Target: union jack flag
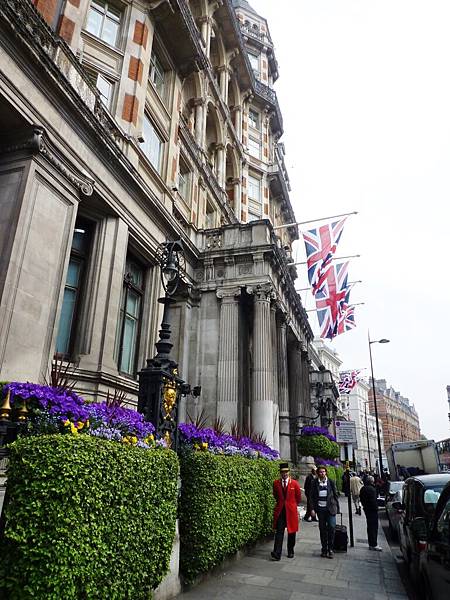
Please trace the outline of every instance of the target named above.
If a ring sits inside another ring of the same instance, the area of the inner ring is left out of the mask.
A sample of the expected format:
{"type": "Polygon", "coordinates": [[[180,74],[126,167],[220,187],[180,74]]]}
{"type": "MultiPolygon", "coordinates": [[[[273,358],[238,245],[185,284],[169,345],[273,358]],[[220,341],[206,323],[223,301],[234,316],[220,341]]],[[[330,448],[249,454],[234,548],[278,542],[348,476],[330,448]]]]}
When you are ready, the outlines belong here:
{"type": "Polygon", "coordinates": [[[319,291],[324,283],[339,241],[341,236],[346,218],[342,220],[326,224],[318,228],[303,232],[303,236],[305,244],[307,259],[308,277],[310,285],[312,286],[314,295],[319,291]]]}
{"type": "Polygon", "coordinates": [[[359,377],[361,370],[352,370],[350,371],[346,371],[340,372],[340,380],[338,386],[340,395],[349,394],[353,390],[360,378],[359,377]]]}
{"type": "Polygon", "coordinates": [[[348,290],[345,300],[341,303],[339,307],[340,313],[338,319],[337,331],[336,335],[339,335],[355,328],[356,327],[354,306],[349,304],[350,290],[348,290]]]}
{"type": "Polygon", "coordinates": [[[317,313],[320,329],[320,337],[323,338],[333,339],[338,333],[338,327],[349,294],[348,281],[348,268],[349,262],[344,262],[330,267],[322,285],[315,295],[317,313]]]}

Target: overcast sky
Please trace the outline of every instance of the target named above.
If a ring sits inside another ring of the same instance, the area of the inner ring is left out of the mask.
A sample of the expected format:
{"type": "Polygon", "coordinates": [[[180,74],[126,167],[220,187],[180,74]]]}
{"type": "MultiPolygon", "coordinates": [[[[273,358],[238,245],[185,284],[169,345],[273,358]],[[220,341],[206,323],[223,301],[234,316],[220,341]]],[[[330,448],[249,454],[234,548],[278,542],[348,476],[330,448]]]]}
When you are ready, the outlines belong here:
{"type": "MultiPolygon", "coordinates": [[[[366,303],[356,309],[357,329],[337,337],[331,344],[343,361],[343,368],[369,367],[367,336],[368,328],[372,339],[389,338],[390,344],[372,344],[375,378],[382,378],[415,404],[425,436],[438,440],[450,436],[446,387],[450,382],[449,338],[450,282],[449,250],[450,146],[450,1],[441,0],[249,0],[255,10],[267,18],[280,68],[280,78],[275,84],[284,118],[286,158],[292,185],[291,199],[299,221],[359,210],[359,215],[349,217],[341,239],[339,255],[362,254],[350,262],[350,280],[364,280],[353,289],[351,301],[366,303]]],[[[298,287],[307,287],[306,268],[299,267],[298,287]]],[[[314,308],[310,294],[301,296],[307,309],[314,308]]],[[[316,314],[309,313],[313,329],[318,332],[316,314]]],[[[305,259],[304,247],[297,244],[299,261],[305,259]]]]}

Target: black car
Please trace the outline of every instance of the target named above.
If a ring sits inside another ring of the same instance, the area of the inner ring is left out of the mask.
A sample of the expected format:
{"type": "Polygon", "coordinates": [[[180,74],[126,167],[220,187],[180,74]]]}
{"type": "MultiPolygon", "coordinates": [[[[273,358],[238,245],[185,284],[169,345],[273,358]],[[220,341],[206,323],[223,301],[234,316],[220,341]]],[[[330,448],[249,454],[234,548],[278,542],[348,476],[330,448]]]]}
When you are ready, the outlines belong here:
{"type": "Polygon", "coordinates": [[[450,597],[450,481],[445,487],[442,492],[438,502],[428,535],[427,548],[421,555],[420,560],[420,570],[423,598],[427,600],[448,600],[450,597]]]}
{"type": "Polygon", "coordinates": [[[391,533],[396,539],[398,536],[398,529],[400,520],[401,512],[393,507],[394,503],[398,502],[402,502],[404,482],[402,481],[389,481],[386,497],[385,508],[391,533]]]}
{"type": "Polygon", "coordinates": [[[437,474],[411,477],[406,480],[403,490],[403,502],[394,502],[393,507],[402,511],[398,528],[400,545],[403,556],[410,568],[410,572],[413,580],[417,580],[419,573],[420,554],[427,548],[427,541],[428,533],[441,492],[450,479],[450,474],[437,474]]]}

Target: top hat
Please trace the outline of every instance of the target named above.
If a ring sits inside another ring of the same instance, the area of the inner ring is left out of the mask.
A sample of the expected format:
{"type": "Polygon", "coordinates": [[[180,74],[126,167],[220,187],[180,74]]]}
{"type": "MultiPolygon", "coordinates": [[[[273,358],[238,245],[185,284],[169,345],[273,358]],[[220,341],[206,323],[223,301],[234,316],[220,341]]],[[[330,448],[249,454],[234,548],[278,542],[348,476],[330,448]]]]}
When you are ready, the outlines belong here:
{"type": "Polygon", "coordinates": [[[283,471],[288,471],[290,470],[289,465],[288,463],[280,463],[279,468],[281,473],[283,471]]]}

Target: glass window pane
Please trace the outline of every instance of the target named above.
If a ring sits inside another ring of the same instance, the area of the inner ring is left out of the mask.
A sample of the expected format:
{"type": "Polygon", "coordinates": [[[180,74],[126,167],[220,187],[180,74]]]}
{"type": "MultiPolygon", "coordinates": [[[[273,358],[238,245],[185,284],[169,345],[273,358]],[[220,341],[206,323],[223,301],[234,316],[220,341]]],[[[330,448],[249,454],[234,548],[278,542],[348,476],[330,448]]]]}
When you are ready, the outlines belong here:
{"type": "Polygon", "coordinates": [[[87,31],[91,32],[94,36],[100,37],[100,34],[103,17],[100,13],[91,6],[88,15],[86,26],[87,31]]]}
{"type": "Polygon", "coordinates": [[[120,370],[126,373],[133,373],[134,363],[135,348],[136,340],[137,324],[135,320],[128,317],[125,318],[122,352],[120,370]]]}
{"type": "Polygon", "coordinates": [[[119,25],[116,21],[113,21],[107,17],[106,17],[104,21],[103,26],[101,37],[104,41],[113,46],[116,44],[119,25]]]}
{"type": "Polygon", "coordinates": [[[255,177],[249,176],[248,183],[248,194],[249,198],[251,198],[255,200],[260,201],[260,180],[256,179],[255,177]]]}
{"type": "Polygon", "coordinates": [[[161,158],[162,142],[149,119],[145,115],[143,123],[143,133],[144,141],[142,144],[143,151],[155,168],[159,171],[160,169],[161,158]]]}
{"type": "Polygon", "coordinates": [[[88,231],[77,222],[75,226],[72,243],[72,249],[76,250],[81,253],[85,253],[87,251],[87,247],[89,240],[88,231]]]}
{"type": "Polygon", "coordinates": [[[259,114],[255,111],[251,109],[249,111],[249,122],[250,126],[256,129],[259,129],[259,114]]]}
{"type": "Polygon", "coordinates": [[[250,137],[249,139],[248,146],[250,155],[260,159],[261,156],[261,146],[259,141],[254,139],[250,137]]]}
{"type": "Polygon", "coordinates": [[[249,52],[248,54],[251,66],[254,71],[258,74],[259,74],[259,57],[249,52]]]}
{"type": "Polygon", "coordinates": [[[81,270],[81,263],[80,263],[72,259],[69,263],[66,282],[66,286],[73,288],[78,288],[79,282],[79,278],[81,270]]]}
{"type": "Polygon", "coordinates": [[[112,92],[113,84],[105,78],[100,74],[99,74],[97,78],[96,85],[101,97],[103,104],[109,109],[111,104],[112,92]]]}
{"type": "Polygon", "coordinates": [[[55,350],[57,353],[68,354],[69,350],[70,339],[73,319],[75,311],[77,294],[76,290],[66,288],[64,291],[63,301],[55,350]]]}
{"type": "Polygon", "coordinates": [[[136,318],[139,316],[140,298],[135,292],[129,290],[127,298],[127,302],[126,311],[127,315],[132,316],[136,318]]]}

